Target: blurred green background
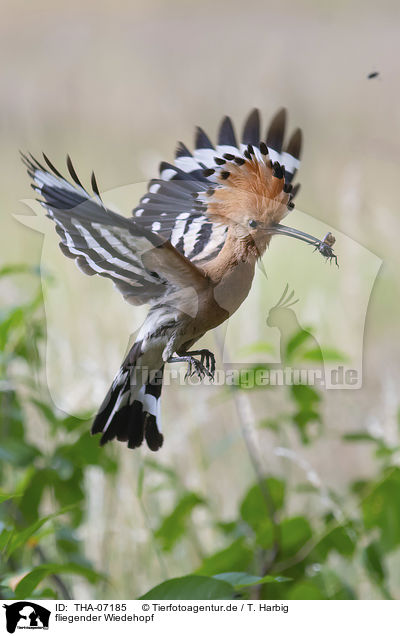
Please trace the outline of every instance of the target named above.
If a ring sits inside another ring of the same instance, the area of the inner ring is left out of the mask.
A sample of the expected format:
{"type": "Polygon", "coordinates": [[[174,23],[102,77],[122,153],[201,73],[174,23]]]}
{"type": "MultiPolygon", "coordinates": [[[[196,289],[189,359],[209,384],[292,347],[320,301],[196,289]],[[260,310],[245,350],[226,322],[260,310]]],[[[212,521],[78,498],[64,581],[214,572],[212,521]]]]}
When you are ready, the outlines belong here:
{"type": "MultiPolygon", "coordinates": [[[[310,597],[334,598],[313,580],[322,560],[359,599],[400,594],[400,528],[396,474],[374,523],[354,497],[367,495],[353,484],[378,484],[398,463],[399,249],[398,197],[400,62],[398,39],[400,8],[397,2],[235,2],[44,2],[2,1],[0,30],[0,142],[1,264],[38,264],[42,257],[43,237],[11,216],[30,214],[22,201],[33,196],[17,150],[44,151],[61,170],[67,151],[85,184],[94,168],[102,191],[125,213],[129,213],[162,159],[171,160],[178,138],[189,146],[197,123],[213,136],[223,114],[230,114],[239,128],[251,107],[259,106],[266,122],[282,104],[288,108],[291,126],[303,128],[305,143],[297,207],[348,239],[336,244],[341,269],[327,266],[303,246],[276,240],[264,259],[268,280],[259,273],[255,288],[235,319],[231,341],[246,333],[243,345],[262,341],[279,350],[278,336],[265,328],[265,317],[288,281],[301,293],[300,322],[317,330],[320,344],[340,350],[351,362],[363,332],[363,386],[357,390],[320,391],[317,396],[299,395],[286,389],[239,392],[246,405],[216,386],[167,386],[163,394],[164,449],[155,456],[145,449],[133,453],[120,445],[82,462],[74,478],[63,476],[65,489],[82,488],[81,515],[62,526],[76,532],[77,551],[110,578],[106,584],[74,577],[70,586],[75,597],[135,598],[162,580],[199,570],[212,574],[240,568],[260,575],[258,565],[271,547],[265,539],[251,546],[248,531],[260,532],[246,514],[231,528],[222,525],[238,518],[238,509],[256,478],[243,435],[243,407],[248,416],[262,472],[286,483],[284,520],[305,514],[313,530],[300,535],[291,556],[333,520],[353,524],[353,508],[363,530],[349,538],[363,553],[355,556],[355,548],[313,554],[301,570],[284,574],[296,582],[281,592],[264,590],[265,597],[310,597]],[[320,425],[311,442],[300,437],[298,413],[308,409],[310,399],[320,425]],[[242,542],[231,561],[207,568],[203,559],[237,541],[242,542]],[[376,268],[375,255],[383,261],[370,299],[364,332],[365,307],[376,268]],[[170,525],[184,529],[173,538],[163,524],[174,509],[170,525]],[[343,435],[363,432],[366,439],[343,440],[343,435]],[[359,244],[371,253],[372,261],[359,255],[359,244]],[[243,557],[243,544],[252,555],[252,565],[243,557]],[[381,72],[377,79],[366,79],[371,71],[381,72]]],[[[46,250],[46,317],[40,307],[24,307],[21,316],[52,328],[49,334],[18,333],[24,342],[37,341],[41,356],[35,388],[26,383],[34,356],[26,348],[2,368],[17,395],[27,439],[44,455],[12,460],[3,452],[3,489],[22,492],[62,444],[75,444],[90,423],[49,426],[58,406],[70,413],[93,412],[117,369],[131,334],[145,314],[126,306],[108,281],[83,277],[57,250],[57,235],[49,228],[55,243],[46,250]],[[34,410],[28,404],[38,390],[52,413],[34,410]]],[[[4,326],[9,310],[29,301],[40,287],[36,275],[3,276],[0,287],[4,326]]],[[[47,481],[48,493],[39,498],[30,523],[74,501],[74,496],[53,496],[47,481]]],[[[63,550],[48,533],[42,538],[53,560],[71,562],[73,551],[63,550]]],[[[26,551],[11,566],[17,579],[42,560],[26,551]]],[[[11,437],[9,403],[5,401],[3,435],[11,437]]],[[[96,452],[97,440],[86,440],[88,454],[96,452]]],[[[293,213],[293,225],[305,229],[300,217],[293,213]]],[[[205,344],[219,351],[211,334],[205,344]]],[[[6,330],[3,344],[5,352],[11,341],[6,330]]],[[[15,513],[9,510],[5,529],[15,513]]]]}

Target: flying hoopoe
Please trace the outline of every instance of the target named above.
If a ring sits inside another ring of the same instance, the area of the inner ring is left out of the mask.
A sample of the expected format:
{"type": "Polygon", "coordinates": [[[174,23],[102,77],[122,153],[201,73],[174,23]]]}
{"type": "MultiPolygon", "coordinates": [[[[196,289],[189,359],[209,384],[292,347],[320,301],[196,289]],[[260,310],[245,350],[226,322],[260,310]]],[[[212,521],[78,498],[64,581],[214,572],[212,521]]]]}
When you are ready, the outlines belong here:
{"type": "Polygon", "coordinates": [[[213,376],[215,368],[214,355],[205,349],[191,350],[192,346],[208,331],[218,326],[237,310],[249,293],[257,261],[264,253],[273,235],[292,236],[312,245],[325,257],[334,259],[332,234],[326,242],[280,223],[292,208],[299,185],[291,186],[299,163],[302,141],[301,131],[297,129],[283,147],[287,113],[283,108],[274,117],[268,129],[265,140],[261,140],[259,111],[254,109],[244,124],[241,144],[237,143],[231,120],[227,116],[222,120],[216,147],[201,128],[197,128],[194,153],[190,152],[182,142],[178,144],[174,164],[160,163],[160,176],[149,183],[148,191],[128,219],[107,209],[102,201],[94,174],[91,179],[93,194],[89,194],[80,181],[68,156],[67,165],[73,184],[66,180],[44,154],[44,166],[31,155],[22,157],[48,215],[55,223],[63,253],[74,260],[85,274],[109,277],[127,301],[135,305],[150,303],[150,309],[133,345],[122,364],[94,420],[91,433],[102,433],[101,445],[115,438],[132,448],[139,447],[145,439],[150,449],[156,452],[163,444],[160,423],[160,398],[164,365],[168,362],[183,361],[188,362],[188,373],[213,376]]]}

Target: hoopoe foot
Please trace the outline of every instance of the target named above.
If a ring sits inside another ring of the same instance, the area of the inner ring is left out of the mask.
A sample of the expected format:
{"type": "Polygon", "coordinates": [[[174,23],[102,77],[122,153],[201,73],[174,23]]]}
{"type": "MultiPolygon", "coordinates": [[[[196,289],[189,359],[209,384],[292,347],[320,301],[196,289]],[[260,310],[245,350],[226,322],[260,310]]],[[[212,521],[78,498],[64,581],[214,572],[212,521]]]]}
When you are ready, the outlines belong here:
{"type": "Polygon", "coordinates": [[[203,367],[207,370],[207,373],[212,380],[213,380],[216,366],[215,358],[214,354],[210,351],[206,349],[200,349],[202,350],[190,351],[186,352],[186,354],[192,357],[196,355],[200,355],[200,362],[203,367]]]}
{"type": "Polygon", "coordinates": [[[187,355],[168,358],[168,362],[187,362],[188,366],[185,378],[191,377],[196,374],[201,380],[207,375],[212,381],[214,377],[215,365],[215,359],[212,353],[207,350],[203,350],[196,352],[187,352],[187,355]],[[193,357],[193,355],[200,355],[201,357],[200,361],[193,357]]]}
{"type": "Polygon", "coordinates": [[[207,374],[211,379],[212,377],[211,373],[208,370],[202,363],[202,362],[198,360],[192,356],[188,356],[188,366],[187,371],[185,375],[185,379],[192,377],[196,375],[202,380],[207,374]]]}

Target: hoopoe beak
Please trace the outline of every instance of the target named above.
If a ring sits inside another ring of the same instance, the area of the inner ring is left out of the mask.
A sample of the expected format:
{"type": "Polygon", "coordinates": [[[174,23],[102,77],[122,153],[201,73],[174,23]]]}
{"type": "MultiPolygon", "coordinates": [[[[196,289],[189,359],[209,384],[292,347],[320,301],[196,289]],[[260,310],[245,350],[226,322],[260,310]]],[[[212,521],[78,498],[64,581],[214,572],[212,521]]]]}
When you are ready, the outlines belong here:
{"type": "Polygon", "coordinates": [[[335,238],[329,231],[322,240],[296,229],[279,224],[275,224],[268,227],[262,228],[268,233],[275,235],[281,235],[290,236],[298,239],[311,245],[315,248],[314,251],[318,251],[321,255],[330,260],[333,259],[338,267],[337,257],[332,248],[335,242],[335,238]]]}
{"type": "Polygon", "coordinates": [[[307,243],[317,247],[323,242],[319,239],[311,235],[290,227],[280,224],[276,224],[264,229],[267,232],[273,234],[277,234],[294,237],[307,243]]]}

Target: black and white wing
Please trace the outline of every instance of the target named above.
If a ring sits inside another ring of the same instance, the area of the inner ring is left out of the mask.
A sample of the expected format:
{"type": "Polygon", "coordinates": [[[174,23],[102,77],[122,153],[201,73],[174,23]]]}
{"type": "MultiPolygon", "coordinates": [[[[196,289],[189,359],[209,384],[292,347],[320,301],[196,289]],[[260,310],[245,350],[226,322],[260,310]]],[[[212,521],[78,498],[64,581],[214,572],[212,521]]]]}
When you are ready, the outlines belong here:
{"type": "MultiPolygon", "coordinates": [[[[206,133],[200,128],[196,128],[195,147],[193,154],[182,142],[178,143],[174,164],[162,162],[160,166],[160,177],[151,181],[146,194],[132,213],[139,225],[162,234],[183,254],[192,261],[197,263],[209,261],[220,251],[225,242],[227,231],[226,225],[211,222],[207,215],[207,193],[223,186],[218,178],[224,170],[225,163],[230,160],[236,160],[238,164],[245,159],[250,145],[260,162],[264,160],[262,149],[267,148],[269,157],[272,163],[278,162],[284,170],[286,184],[291,184],[299,166],[302,141],[300,129],[296,129],[285,146],[284,142],[286,123],[286,112],[283,108],[276,114],[269,126],[264,141],[261,136],[259,111],[255,108],[247,118],[243,130],[241,143],[237,142],[235,131],[230,118],[225,116],[219,128],[217,144],[213,145],[206,133]]],[[[291,197],[292,201],[299,189],[299,184],[292,188],[291,197]]]]}
{"type": "Polygon", "coordinates": [[[155,301],[172,289],[191,284],[196,277],[196,268],[183,256],[162,236],[137,224],[134,219],[124,217],[106,208],[101,199],[94,174],[92,174],[93,196],[82,185],[68,156],[67,167],[75,185],[67,181],[45,156],[46,167],[33,158],[23,155],[23,160],[33,181],[32,188],[41,195],[40,203],[46,208],[48,217],[54,221],[61,240],[59,245],[63,253],[68,257],[75,259],[77,265],[85,274],[92,275],[97,274],[111,279],[116,287],[128,302],[137,305],[155,301]],[[158,272],[153,271],[151,266],[154,260],[160,265],[158,272]]]}
{"type": "MultiPolygon", "coordinates": [[[[40,201],[55,224],[61,240],[60,247],[65,255],[76,260],[78,267],[85,273],[91,275],[98,274],[111,279],[127,301],[136,304],[152,302],[167,292],[168,286],[179,287],[191,284],[200,275],[194,266],[212,259],[221,249],[226,239],[227,227],[224,223],[211,221],[206,212],[214,190],[224,188],[225,164],[234,160],[238,165],[244,163],[250,152],[263,162],[266,152],[272,163],[277,162],[284,168],[285,181],[290,184],[299,165],[301,146],[301,131],[296,130],[285,147],[283,143],[287,112],[280,110],[269,125],[265,141],[261,141],[259,112],[255,109],[250,114],[243,129],[242,142],[238,144],[230,117],[225,117],[220,125],[217,145],[213,145],[206,133],[199,127],[196,132],[195,149],[192,154],[183,143],[178,145],[174,164],[162,163],[160,167],[160,177],[150,182],[148,192],[133,211],[134,218],[128,219],[107,209],[102,202],[94,175],[92,173],[92,196],[82,185],[69,158],[66,163],[73,183],[69,183],[44,155],[46,167],[32,157],[23,156],[23,160],[33,181],[33,187],[43,197],[40,201]],[[157,251],[157,258],[148,254],[153,249],[161,246],[165,249],[157,251]],[[156,273],[150,265],[154,260],[161,266],[156,273]]],[[[299,186],[294,186],[290,193],[293,200],[299,186]]]]}

